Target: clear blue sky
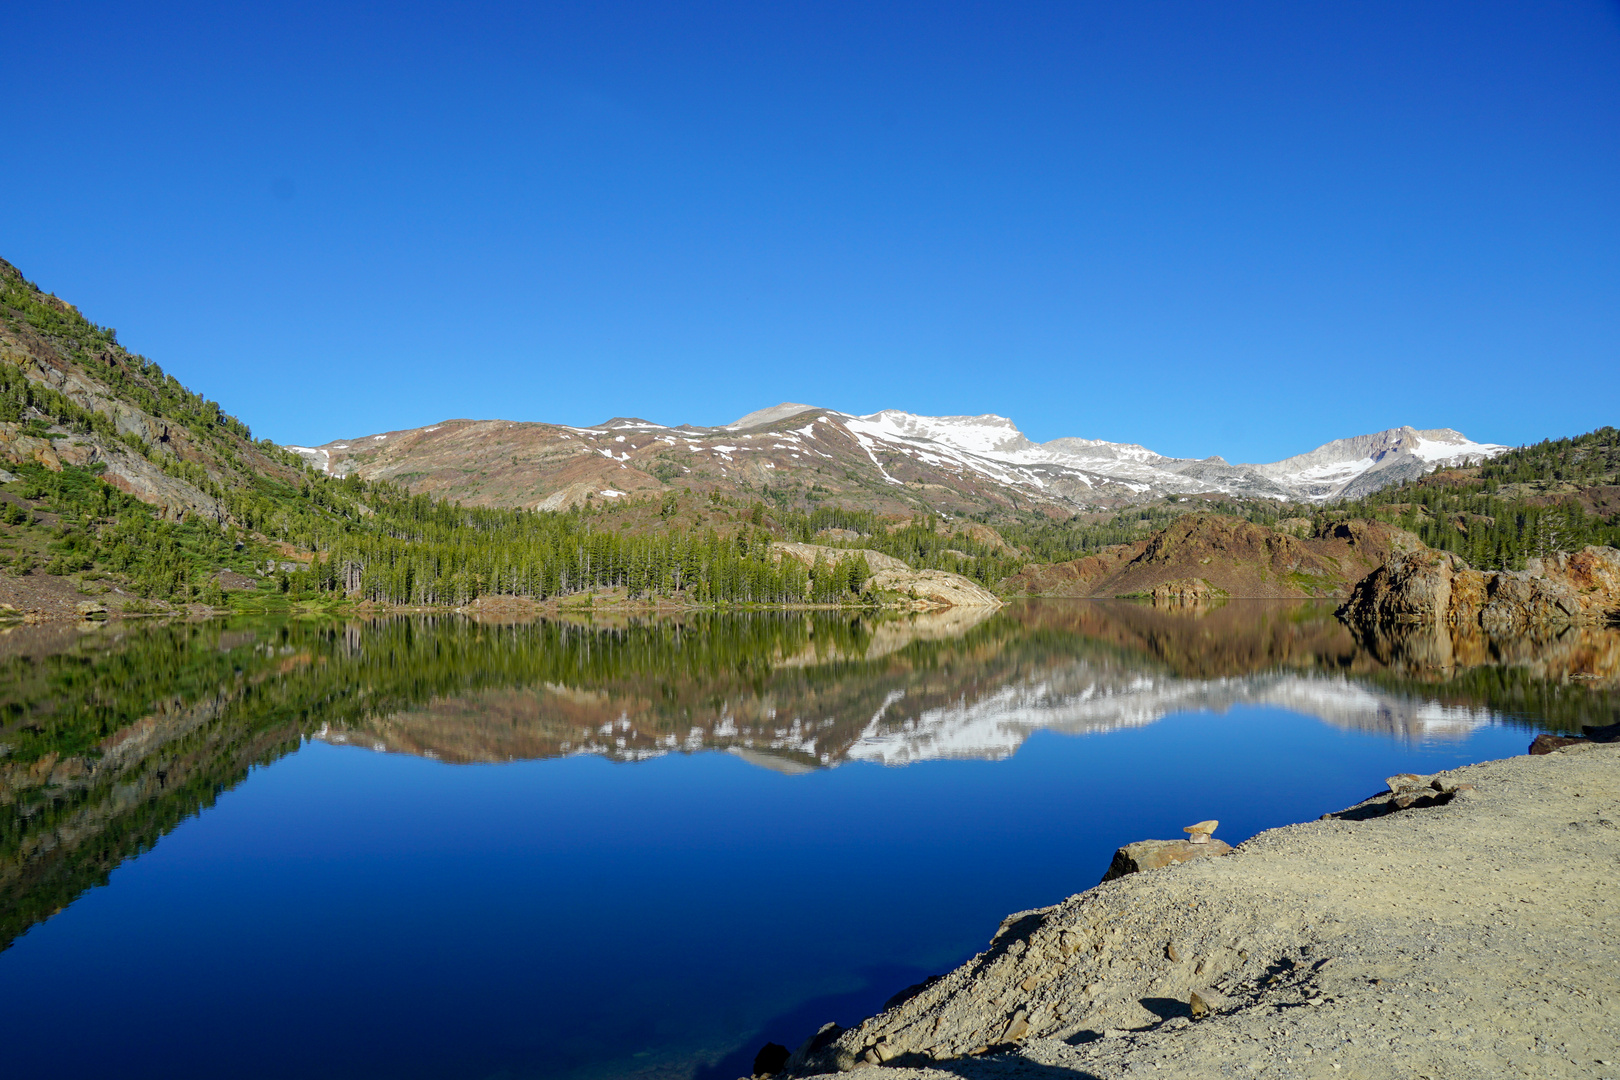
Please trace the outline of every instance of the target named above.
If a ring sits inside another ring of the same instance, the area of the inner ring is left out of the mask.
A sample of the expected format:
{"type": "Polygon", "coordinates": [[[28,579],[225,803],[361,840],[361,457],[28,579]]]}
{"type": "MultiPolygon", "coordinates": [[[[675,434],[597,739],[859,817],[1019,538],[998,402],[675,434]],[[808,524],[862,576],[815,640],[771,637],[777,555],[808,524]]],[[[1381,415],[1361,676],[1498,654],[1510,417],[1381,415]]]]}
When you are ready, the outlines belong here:
{"type": "Polygon", "coordinates": [[[1071,435],[1140,442],[1164,453],[1268,461],[1333,438],[1411,422],[1516,444],[1620,421],[1620,5],[1596,0],[1430,3],[931,3],[545,4],[24,4],[8,9],[0,49],[9,150],[0,173],[0,256],[277,441],[309,443],[464,416],[593,423],[621,413],[666,422],[718,423],[787,398],[858,412],[1003,413],[1038,440],[1071,435]]]}

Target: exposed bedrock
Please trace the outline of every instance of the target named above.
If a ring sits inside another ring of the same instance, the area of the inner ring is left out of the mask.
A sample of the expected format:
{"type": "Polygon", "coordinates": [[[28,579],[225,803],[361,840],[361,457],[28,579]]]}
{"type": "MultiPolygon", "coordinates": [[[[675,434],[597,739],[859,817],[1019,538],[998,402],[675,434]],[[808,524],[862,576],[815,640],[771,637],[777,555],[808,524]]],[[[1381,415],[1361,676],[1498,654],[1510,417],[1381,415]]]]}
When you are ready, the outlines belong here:
{"type": "Polygon", "coordinates": [[[1358,583],[1339,614],[1347,621],[1362,626],[1385,624],[1477,626],[1494,633],[1562,626],[1604,624],[1620,618],[1620,549],[1589,546],[1578,552],[1528,560],[1525,571],[1476,571],[1454,554],[1428,549],[1395,554],[1383,566],[1358,583]]]}

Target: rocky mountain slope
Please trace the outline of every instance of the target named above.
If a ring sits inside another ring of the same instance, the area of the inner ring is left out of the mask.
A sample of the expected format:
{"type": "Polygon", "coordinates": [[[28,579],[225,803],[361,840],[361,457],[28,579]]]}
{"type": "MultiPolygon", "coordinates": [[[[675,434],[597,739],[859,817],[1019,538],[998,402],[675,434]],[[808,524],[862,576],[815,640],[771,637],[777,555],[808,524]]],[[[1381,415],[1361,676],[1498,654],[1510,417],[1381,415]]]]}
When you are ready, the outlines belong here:
{"type": "Polygon", "coordinates": [[[1318,537],[1300,538],[1231,517],[1198,513],[1185,515],[1154,535],[1133,544],[1120,544],[1077,560],[1028,566],[1002,584],[1007,591],[1049,596],[1104,597],[1150,593],[1180,584],[1186,592],[1215,597],[1272,598],[1349,595],[1353,586],[1393,554],[1424,547],[1415,536],[1391,525],[1356,520],[1337,524],[1318,537]]]}
{"type": "Polygon", "coordinates": [[[328,474],[390,479],[469,504],[551,509],[684,488],[728,494],[773,491],[802,505],[828,502],[905,514],[921,507],[955,515],[1005,508],[1041,508],[1060,513],[1120,506],[1175,495],[1230,495],[1319,502],[1365,493],[1448,464],[1478,463],[1505,450],[1446,429],[1419,431],[1406,427],[1326,444],[1308,453],[1269,464],[1232,465],[1217,457],[1201,460],[1167,458],[1140,446],[1074,438],[1034,443],[1002,416],[924,417],[891,409],[860,417],[819,407],[786,403],[749,414],[724,427],[669,426],[624,417],[586,428],[534,422],[449,420],[431,426],[332,441],[317,447],[288,447],[328,474]]]}
{"type": "Polygon", "coordinates": [[[303,464],[267,441],[254,442],[247,427],[205,397],[188,391],[152,361],[129,352],[116,341],[116,332],[87,320],[69,303],[39,291],[12,265],[0,259],[0,463],[36,463],[57,472],[65,464],[92,469],[117,488],[155,506],[172,520],[198,515],[218,523],[232,516],[227,493],[251,488],[261,476],[296,484],[303,464]]]}
{"type": "Polygon", "coordinates": [[[1392,558],[1359,583],[1343,609],[1344,618],[1359,625],[1416,624],[1479,626],[1489,631],[1504,633],[1529,629],[1588,624],[1603,625],[1620,621],[1620,549],[1589,545],[1578,552],[1531,559],[1524,571],[1483,571],[1471,568],[1454,554],[1426,549],[1409,551],[1392,558]]]}

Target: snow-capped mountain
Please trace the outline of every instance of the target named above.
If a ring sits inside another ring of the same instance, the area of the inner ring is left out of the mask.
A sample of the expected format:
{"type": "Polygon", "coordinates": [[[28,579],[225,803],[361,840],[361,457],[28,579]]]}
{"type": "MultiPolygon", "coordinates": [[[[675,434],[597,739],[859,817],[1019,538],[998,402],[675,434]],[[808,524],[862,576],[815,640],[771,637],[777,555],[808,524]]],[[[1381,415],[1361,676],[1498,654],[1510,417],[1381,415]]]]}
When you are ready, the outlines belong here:
{"type": "MultiPolygon", "coordinates": [[[[1088,484],[1115,482],[1164,494],[1224,493],[1319,501],[1360,495],[1443,466],[1476,464],[1507,450],[1506,446],[1476,442],[1451,429],[1416,430],[1408,427],[1328,442],[1311,451],[1273,463],[1230,465],[1223,458],[1181,459],[1164,456],[1139,445],[1066,437],[1039,444],[1027,439],[1011,420],[996,415],[927,417],[892,409],[864,416],[835,415],[860,438],[899,444],[912,452],[949,451],[952,458],[1004,482],[1041,486],[1043,467],[1055,467],[1088,484]]],[[[817,409],[786,404],[742,418],[727,430],[742,430],[769,415],[772,422],[817,409]]]]}
{"type": "Polygon", "coordinates": [[[785,402],[718,427],[670,426],[622,416],[590,428],[529,422],[449,420],[431,426],[330,442],[319,447],[289,447],[326,473],[390,479],[473,505],[518,505],[546,510],[690,486],[753,499],[761,491],[799,490],[806,498],[892,512],[927,508],[950,514],[970,514],[1000,506],[1043,506],[1071,511],[1129,504],[1170,495],[1224,494],[1317,502],[1357,496],[1442,466],[1480,462],[1508,448],[1474,441],[1448,429],[1420,431],[1408,427],[1335,441],[1281,462],[1233,465],[1218,456],[1199,460],[1167,457],[1139,445],[1070,437],[1036,444],[1009,419],[994,415],[930,417],[890,409],[863,416],[785,402]]]}

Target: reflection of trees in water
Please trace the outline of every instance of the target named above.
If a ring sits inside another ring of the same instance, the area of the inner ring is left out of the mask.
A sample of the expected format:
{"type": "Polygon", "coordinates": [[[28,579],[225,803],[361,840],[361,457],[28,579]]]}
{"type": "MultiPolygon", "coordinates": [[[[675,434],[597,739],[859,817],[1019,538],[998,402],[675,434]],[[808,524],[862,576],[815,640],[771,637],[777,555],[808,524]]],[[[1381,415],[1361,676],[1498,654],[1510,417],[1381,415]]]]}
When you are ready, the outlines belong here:
{"type": "Polygon", "coordinates": [[[1528,727],[1579,732],[1583,724],[1602,725],[1620,720],[1620,629],[1609,627],[1569,627],[1510,635],[1494,635],[1477,626],[1394,625],[1354,629],[1357,646],[1378,665],[1367,676],[1374,685],[1413,694],[1427,695],[1444,704],[1488,709],[1500,718],[1528,727]]]}
{"type": "Polygon", "coordinates": [[[839,613],[763,613],[749,617],[705,616],[604,628],[553,622],[491,627],[462,619],[392,619],[373,622],[232,621],[228,623],[117,624],[95,628],[15,628],[0,644],[0,944],[64,905],[235,784],[256,764],[265,764],[298,747],[304,737],[324,728],[356,729],[372,719],[487,690],[538,685],[589,688],[629,680],[673,710],[699,699],[758,692],[780,657],[827,656],[830,669],[864,653],[871,629],[839,613]]]}
{"type": "Polygon", "coordinates": [[[997,612],[954,612],[874,623],[837,612],[698,615],[604,626],[553,621],[494,625],[458,618],[107,625],[96,629],[17,628],[0,642],[0,943],[61,907],[261,765],[292,751],[310,735],[459,761],[495,761],[591,752],[627,759],[711,747],[746,749],[753,761],[790,768],[817,767],[858,755],[898,761],[950,753],[1006,754],[1039,725],[1086,731],[1152,720],[1175,708],[1222,708],[1238,702],[1277,704],[1349,726],[1398,734],[1419,722],[1423,703],[1504,713],[1557,728],[1610,720],[1616,703],[1620,631],[1579,630],[1543,639],[1492,639],[1480,632],[1404,630],[1354,638],[1321,604],[1235,602],[1211,611],[1169,611],[1128,603],[1079,601],[1025,603],[997,612]],[[965,742],[941,749],[940,735],[951,722],[965,742]],[[890,758],[883,746],[911,747],[890,758]]]}

